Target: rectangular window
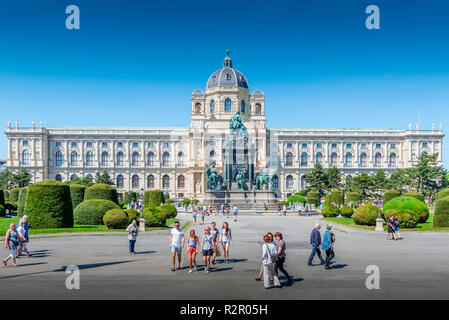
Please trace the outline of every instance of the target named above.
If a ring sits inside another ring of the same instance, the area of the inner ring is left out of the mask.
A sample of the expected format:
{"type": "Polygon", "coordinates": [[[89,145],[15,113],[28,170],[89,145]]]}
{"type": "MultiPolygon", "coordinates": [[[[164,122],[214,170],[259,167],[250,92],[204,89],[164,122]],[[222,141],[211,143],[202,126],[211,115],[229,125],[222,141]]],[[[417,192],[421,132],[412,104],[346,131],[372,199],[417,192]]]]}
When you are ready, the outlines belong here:
{"type": "Polygon", "coordinates": [[[86,143],[87,147],[92,147],[93,145],[93,143],[89,141],[89,142],[86,143]]]}
{"type": "Polygon", "coordinates": [[[428,148],[428,143],[427,142],[423,142],[422,145],[422,147],[426,148],[427,146],[428,148]]]}
{"type": "Polygon", "coordinates": [[[396,144],[390,144],[390,148],[395,149],[396,148],[396,144]]]}
{"type": "Polygon", "coordinates": [[[61,142],[57,142],[55,143],[56,147],[61,147],[62,143],[61,142]]]}
{"type": "Polygon", "coordinates": [[[318,148],[322,148],[322,143],[317,143],[316,147],[318,148]]]}
{"type": "Polygon", "coordinates": [[[307,148],[307,143],[302,143],[302,148],[307,148]]]}
{"type": "Polygon", "coordinates": [[[168,148],[169,147],[169,143],[168,142],[164,142],[163,145],[164,148],[168,148]]]}
{"type": "Polygon", "coordinates": [[[147,148],[152,148],[153,147],[153,143],[152,142],[148,142],[147,146],[149,147],[147,148]]]}
{"type": "Polygon", "coordinates": [[[375,146],[376,150],[377,149],[381,148],[382,145],[379,143],[378,142],[375,146]]]}
{"type": "Polygon", "coordinates": [[[290,149],[292,148],[292,143],[287,143],[287,148],[290,149]]]}
{"type": "Polygon", "coordinates": [[[101,146],[103,147],[107,147],[108,145],[108,143],[106,142],[102,142],[101,146]]]}
{"type": "Polygon", "coordinates": [[[117,145],[117,147],[123,147],[123,142],[118,142],[117,145]]]}
{"type": "Polygon", "coordinates": [[[367,145],[366,147],[366,143],[362,143],[361,145],[361,149],[366,149],[367,145]]]}
{"type": "Polygon", "coordinates": [[[132,145],[132,147],[138,147],[139,145],[139,143],[137,142],[133,142],[132,145]]]}
{"type": "Polygon", "coordinates": [[[332,143],[331,146],[331,148],[337,148],[337,144],[336,143],[332,143]]]}
{"type": "Polygon", "coordinates": [[[346,146],[346,148],[352,148],[352,144],[351,143],[347,143],[346,146]]]}
{"type": "Polygon", "coordinates": [[[28,140],[23,140],[23,145],[28,145],[28,140]]]}
{"type": "Polygon", "coordinates": [[[77,142],[71,142],[71,147],[77,147],[77,142]]]}

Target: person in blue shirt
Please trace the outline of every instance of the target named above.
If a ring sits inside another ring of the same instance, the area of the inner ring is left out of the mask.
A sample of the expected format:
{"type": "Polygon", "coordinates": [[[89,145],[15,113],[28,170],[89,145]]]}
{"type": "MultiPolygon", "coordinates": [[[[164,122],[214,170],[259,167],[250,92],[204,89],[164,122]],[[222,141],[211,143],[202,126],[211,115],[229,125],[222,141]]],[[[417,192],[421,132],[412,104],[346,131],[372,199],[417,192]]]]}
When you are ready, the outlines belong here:
{"type": "Polygon", "coordinates": [[[333,248],[332,231],[331,233],[332,227],[331,225],[327,225],[326,230],[323,237],[322,248],[326,253],[325,267],[326,271],[331,269],[330,264],[331,260],[335,257],[335,254],[333,248]]]}
{"type": "Polygon", "coordinates": [[[316,224],[314,229],[312,231],[310,238],[310,242],[313,248],[311,253],[309,257],[308,264],[310,266],[312,266],[312,262],[315,255],[316,254],[317,254],[320,260],[322,265],[326,264],[321,255],[320,247],[321,243],[321,236],[320,231],[319,231],[321,227],[320,224],[316,224]]]}

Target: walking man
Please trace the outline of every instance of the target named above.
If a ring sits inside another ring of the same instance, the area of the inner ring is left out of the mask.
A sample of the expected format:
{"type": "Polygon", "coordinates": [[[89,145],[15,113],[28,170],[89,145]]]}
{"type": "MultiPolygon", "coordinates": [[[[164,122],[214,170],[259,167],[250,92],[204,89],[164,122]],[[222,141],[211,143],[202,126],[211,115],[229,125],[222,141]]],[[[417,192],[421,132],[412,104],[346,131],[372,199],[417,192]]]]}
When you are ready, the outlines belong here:
{"type": "Polygon", "coordinates": [[[319,223],[318,223],[312,231],[310,239],[310,242],[313,248],[308,261],[308,265],[312,267],[312,262],[315,255],[316,254],[317,254],[320,260],[322,265],[326,264],[321,255],[320,247],[321,243],[321,236],[320,231],[319,231],[321,227],[319,223]]]}
{"type": "Polygon", "coordinates": [[[219,231],[216,227],[216,223],[214,222],[211,223],[211,228],[210,232],[212,236],[213,253],[212,258],[212,264],[216,264],[215,263],[217,252],[219,236],[219,231]]]}
{"type": "Polygon", "coordinates": [[[175,262],[176,254],[178,257],[178,265],[177,269],[179,270],[181,267],[181,254],[185,239],[184,238],[184,234],[182,229],[180,229],[180,224],[179,220],[174,222],[174,227],[171,231],[170,239],[170,243],[169,247],[171,251],[172,269],[172,271],[175,271],[175,262]]]}
{"type": "Polygon", "coordinates": [[[237,221],[238,208],[237,205],[234,205],[233,209],[234,221],[234,222],[238,222],[237,221]]]}
{"type": "Polygon", "coordinates": [[[331,225],[327,225],[325,233],[324,233],[322,246],[323,250],[325,250],[326,254],[325,267],[326,271],[331,269],[330,264],[331,260],[335,257],[335,254],[333,248],[333,242],[335,241],[335,237],[331,231],[332,227],[331,225]]]}

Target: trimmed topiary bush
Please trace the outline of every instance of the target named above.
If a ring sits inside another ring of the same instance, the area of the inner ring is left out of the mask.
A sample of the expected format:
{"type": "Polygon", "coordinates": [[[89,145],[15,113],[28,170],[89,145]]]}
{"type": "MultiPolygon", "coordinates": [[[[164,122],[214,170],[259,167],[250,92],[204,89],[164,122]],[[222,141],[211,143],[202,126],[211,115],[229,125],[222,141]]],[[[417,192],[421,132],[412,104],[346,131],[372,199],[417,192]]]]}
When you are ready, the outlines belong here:
{"type": "Polygon", "coordinates": [[[429,209],[425,203],[415,198],[407,196],[401,196],[393,199],[384,204],[383,210],[385,211],[393,209],[401,209],[410,210],[416,212],[418,216],[418,223],[425,223],[429,216],[429,209]]]}
{"type": "Polygon", "coordinates": [[[120,207],[115,203],[109,200],[99,199],[94,199],[90,200],[86,200],[81,203],[75,208],[74,213],[74,220],[76,224],[85,225],[103,225],[103,217],[106,212],[113,209],[120,209],[120,207]]]}
{"type": "Polygon", "coordinates": [[[23,216],[24,214],[25,207],[27,194],[27,189],[26,187],[20,189],[19,194],[18,204],[17,211],[18,216],[23,216]]]}
{"type": "Polygon", "coordinates": [[[137,210],[133,209],[126,209],[124,210],[128,217],[129,223],[130,223],[134,220],[139,221],[141,214],[137,210]]]}
{"type": "Polygon", "coordinates": [[[165,203],[160,206],[159,209],[162,215],[166,217],[168,219],[172,219],[176,217],[177,215],[177,210],[175,206],[171,204],[165,203]]]}
{"type": "Polygon", "coordinates": [[[19,195],[20,189],[21,188],[16,188],[11,190],[10,189],[9,196],[9,201],[10,203],[14,202],[14,203],[18,202],[19,195]]]}
{"type": "Polygon", "coordinates": [[[339,207],[332,205],[325,205],[322,210],[322,215],[325,217],[336,217],[340,214],[340,210],[339,207]]]}
{"type": "Polygon", "coordinates": [[[436,201],[443,198],[448,197],[449,197],[449,188],[447,188],[442,190],[437,193],[436,193],[435,197],[435,201],[436,201]]]}
{"type": "Polygon", "coordinates": [[[378,207],[375,206],[371,204],[367,204],[360,207],[356,209],[353,215],[353,220],[355,224],[372,226],[376,224],[376,220],[378,216],[378,211],[379,211],[378,207]]]}
{"type": "Polygon", "coordinates": [[[399,209],[391,209],[384,212],[383,215],[384,220],[387,221],[392,215],[396,215],[398,216],[399,224],[400,228],[414,228],[418,223],[418,219],[419,217],[416,212],[412,211],[413,210],[399,209]]]}
{"type": "Polygon", "coordinates": [[[83,185],[77,184],[70,184],[69,187],[70,187],[70,191],[72,206],[73,210],[75,209],[77,205],[84,201],[85,191],[87,187],[83,185]]]}
{"type": "Polygon", "coordinates": [[[145,223],[146,227],[165,227],[166,225],[166,217],[162,215],[159,208],[152,206],[147,206],[144,210],[143,215],[144,213],[145,223]]]}
{"type": "Polygon", "coordinates": [[[33,184],[27,187],[27,191],[24,191],[26,198],[25,208],[24,212],[29,218],[28,224],[35,229],[56,228],[68,228],[73,227],[73,212],[70,194],[70,190],[69,186],[65,185],[60,182],[52,180],[48,180],[33,184]]]}
{"type": "Polygon", "coordinates": [[[6,214],[6,208],[2,205],[0,205],[0,217],[5,216],[6,214]]]}
{"type": "Polygon", "coordinates": [[[118,197],[117,190],[113,187],[109,185],[100,183],[96,184],[94,184],[94,185],[85,189],[85,193],[84,200],[100,199],[107,200],[111,201],[117,204],[118,204],[118,197]]]}
{"type": "Polygon", "coordinates": [[[148,205],[157,207],[166,202],[165,201],[165,200],[163,191],[159,190],[149,190],[151,191],[146,191],[144,195],[144,205],[148,205]]]}
{"type": "Polygon", "coordinates": [[[388,201],[392,199],[400,196],[400,193],[398,191],[394,190],[389,190],[384,192],[383,202],[384,204],[388,202],[388,201]]]}
{"type": "Polygon", "coordinates": [[[316,208],[320,206],[320,196],[319,192],[313,191],[309,191],[307,194],[307,196],[306,203],[310,204],[314,204],[316,208]]]}
{"type": "Polygon", "coordinates": [[[306,198],[301,195],[297,194],[293,194],[295,195],[290,196],[287,201],[289,204],[292,203],[301,203],[305,204],[306,202],[306,198]]]}
{"type": "Polygon", "coordinates": [[[5,204],[5,195],[4,190],[0,189],[0,205],[4,206],[5,204]]]}
{"type": "Polygon", "coordinates": [[[335,203],[338,207],[339,206],[343,205],[344,201],[344,196],[342,191],[338,190],[332,190],[331,193],[331,203],[335,203]]]}
{"type": "Polygon", "coordinates": [[[424,195],[421,193],[414,191],[410,191],[404,194],[403,195],[403,196],[407,196],[415,198],[423,202],[424,202],[424,195]]]}
{"type": "Polygon", "coordinates": [[[357,192],[350,192],[346,194],[346,202],[348,203],[352,202],[356,203],[360,201],[362,201],[362,194],[357,192]]]}
{"type": "Polygon", "coordinates": [[[449,227],[449,196],[443,198],[439,198],[436,202],[435,208],[435,212],[433,224],[434,227],[449,227]]]}
{"type": "Polygon", "coordinates": [[[120,209],[113,209],[106,212],[103,217],[103,222],[108,228],[109,229],[122,229],[127,227],[128,225],[129,220],[127,215],[124,210],[120,209]]]}
{"type": "Polygon", "coordinates": [[[138,198],[137,192],[129,191],[124,193],[124,200],[123,200],[125,205],[127,205],[131,202],[137,202],[137,198],[138,198]]]}
{"type": "Polygon", "coordinates": [[[354,209],[348,206],[344,206],[340,209],[342,217],[351,218],[353,216],[354,210],[354,209]]]}

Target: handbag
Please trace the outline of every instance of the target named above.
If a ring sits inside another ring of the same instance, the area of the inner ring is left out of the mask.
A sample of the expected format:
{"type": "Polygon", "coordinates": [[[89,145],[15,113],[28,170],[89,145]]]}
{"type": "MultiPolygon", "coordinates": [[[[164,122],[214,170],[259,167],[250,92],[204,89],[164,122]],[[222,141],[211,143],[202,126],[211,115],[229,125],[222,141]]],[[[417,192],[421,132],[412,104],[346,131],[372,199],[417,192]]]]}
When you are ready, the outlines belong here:
{"type": "Polygon", "coordinates": [[[273,255],[272,255],[270,250],[268,246],[269,245],[266,245],[268,253],[269,253],[270,257],[272,263],[276,264],[278,262],[279,258],[277,254],[273,255]]]}

